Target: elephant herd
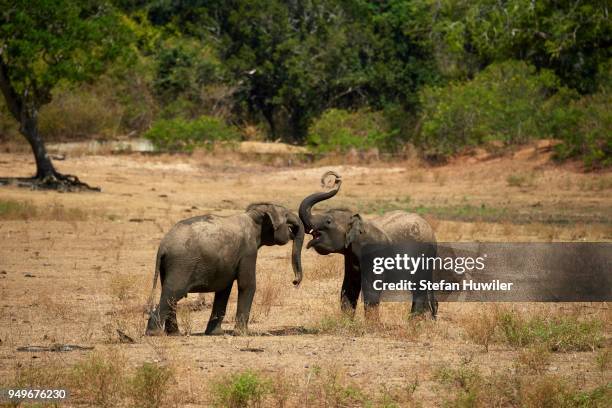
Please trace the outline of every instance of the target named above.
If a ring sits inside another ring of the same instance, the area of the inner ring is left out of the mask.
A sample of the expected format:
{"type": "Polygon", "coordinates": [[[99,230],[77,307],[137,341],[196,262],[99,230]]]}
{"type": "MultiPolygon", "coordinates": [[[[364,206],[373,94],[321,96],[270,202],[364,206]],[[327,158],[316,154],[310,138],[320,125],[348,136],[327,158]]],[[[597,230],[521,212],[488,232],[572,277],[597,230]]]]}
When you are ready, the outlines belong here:
{"type": "MultiPolygon", "coordinates": [[[[261,246],[284,245],[293,240],[291,261],[294,274],[293,284],[298,286],[302,280],[301,250],[306,232],[313,237],[307,245],[321,255],[336,253],[344,255],[344,276],[341,292],[341,309],[353,316],[361,289],[361,275],[359,256],[364,245],[409,242],[422,242],[435,243],[434,233],[430,225],[418,215],[402,211],[394,211],[368,221],[348,209],[334,209],[312,214],[313,205],[336,196],[342,183],[341,176],[330,170],[321,179],[323,186],[330,176],[333,186],[327,191],[311,194],[301,202],[297,215],[282,206],[270,203],[256,203],[249,205],[244,213],[226,217],[211,215],[198,216],[178,222],[162,239],[157,253],[152,295],[159,277],[161,288],[160,303],[151,310],[146,330],[146,335],[179,334],[176,313],[177,302],[189,293],[215,292],[214,301],[205,334],[222,334],[221,327],[233,282],[237,280],[238,294],[235,333],[246,332],[251,307],[256,288],[256,262],[258,250],[261,246]]],[[[415,292],[413,296],[412,313],[421,313],[429,309],[435,318],[437,304],[430,294],[415,292]]],[[[377,304],[365,303],[366,316],[377,314],[377,304]]]]}

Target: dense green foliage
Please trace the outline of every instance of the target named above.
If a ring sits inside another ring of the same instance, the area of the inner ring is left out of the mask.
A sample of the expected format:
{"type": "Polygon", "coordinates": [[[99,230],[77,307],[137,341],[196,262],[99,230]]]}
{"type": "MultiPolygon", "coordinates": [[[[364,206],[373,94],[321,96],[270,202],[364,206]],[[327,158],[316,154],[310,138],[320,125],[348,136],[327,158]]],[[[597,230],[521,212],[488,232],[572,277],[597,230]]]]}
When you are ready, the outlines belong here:
{"type": "Polygon", "coordinates": [[[37,108],[51,101],[51,93],[60,82],[75,83],[93,79],[107,68],[109,63],[126,54],[129,39],[128,34],[121,22],[121,18],[107,2],[94,0],[86,2],[77,2],[69,0],[48,0],[26,1],[1,0],[0,7],[3,11],[0,15],[0,55],[15,93],[23,98],[23,103],[31,107],[37,108]]]}
{"type": "Polygon", "coordinates": [[[159,149],[173,151],[191,151],[197,146],[201,146],[213,141],[227,141],[238,140],[240,137],[240,133],[232,127],[227,125],[221,120],[217,118],[208,116],[202,116],[194,120],[186,120],[181,118],[169,119],[160,119],[153,123],[151,128],[143,135],[148,139],[159,149]]]}
{"type": "MultiPolygon", "coordinates": [[[[611,32],[607,2],[599,0],[567,2],[432,0],[312,0],[301,2],[270,0],[190,1],[91,1],[49,0],[32,3],[0,0],[4,12],[0,17],[0,47],[2,59],[11,60],[11,75],[21,93],[28,87],[37,91],[28,93],[39,106],[55,99],[41,114],[42,133],[56,139],[87,136],[111,137],[117,134],[145,133],[162,148],[175,149],[190,148],[204,140],[228,139],[227,129],[256,127],[263,130],[269,139],[308,144],[315,152],[346,151],[349,147],[392,149],[405,142],[413,143],[426,157],[442,159],[472,146],[515,145],[539,138],[561,139],[557,158],[581,157],[589,167],[610,165],[610,130],[609,99],[611,32]],[[205,131],[194,129],[204,116],[219,119],[205,131]],[[90,81],[86,88],[73,89],[70,83],[90,81]],[[102,79],[91,82],[104,70],[102,79]]],[[[5,106],[0,109],[0,138],[15,133],[5,106]]]]}
{"type": "Polygon", "coordinates": [[[538,72],[532,67],[523,62],[508,61],[503,63],[491,65],[476,75],[472,81],[452,83],[442,87],[426,87],[422,93],[422,130],[417,138],[418,144],[424,148],[427,155],[436,156],[446,156],[457,152],[466,146],[478,146],[494,141],[500,141],[507,145],[524,143],[533,138],[548,136],[548,132],[550,111],[569,97],[566,89],[560,88],[559,81],[552,72],[545,70],[538,72]]]}
{"type": "Polygon", "coordinates": [[[349,112],[345,110],[331,109],[322,114],[320,118],[316,119],[310,127],[307,142],[317,152],[338,151],[346,151],[351,148],[364,149],[379,147],[391,147],[394,141],[393,137],[396,132],[390,131],[385,118],[380,112],[362,111],[349,112]]]}

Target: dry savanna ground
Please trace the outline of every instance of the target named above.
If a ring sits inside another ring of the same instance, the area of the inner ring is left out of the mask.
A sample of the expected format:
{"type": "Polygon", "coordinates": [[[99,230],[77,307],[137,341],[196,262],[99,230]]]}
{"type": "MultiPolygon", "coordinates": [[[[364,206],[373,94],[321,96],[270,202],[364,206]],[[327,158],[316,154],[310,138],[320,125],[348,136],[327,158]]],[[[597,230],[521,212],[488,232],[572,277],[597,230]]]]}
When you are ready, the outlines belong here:
{"type": "MultiPolygon", "coordinates": [[[[379,324],[365,324],[361,306],[354,321],[340,315],[341,258],[303,251],[305,279],[299,289],[291,287],[290,246],[261,248],[258,261],[258,287],[251,316],[250,335],[232,336],[236,294],[232,294],[223,336],[202,336],[213,295],[190,296],[179,303],[178,316],[182,337],[143,337],[146,317],[143,313],[151,287],[156,249],[161,237],[177,220],[204,213],[232,214],[242,211],[250,202],[271,201],[296,209],[302,197],[319,189],[319,176],[333,168],[345,178],[340,194],[319,206],[351,207],[368,217],[394,208],[420,211],[432,222],[440,241],[612,241],[612,173],[582,173],[570,165],[555,166],[543,155],[528,152],[489,160],[461,160],[442,167],[427,167],[408,161],[337,164],[332,161],[305,164],[295,160],[197,152],[192,155],[70,155],[57,167],[103,189],[103,193],[67,193],[32,191],[12,186],[0,188],[0,386],[61,387],[71,390],[66,406],[276,406],[280,407],[425,406],[608,406],[611,396],[611,313],[609,304],[440,304],[438,321],[408,317],[409,304],[382,304],[379,324]],[[94,348],[69,351],[17,351],[22,346],[43,346],[53,348],[60,343],[94,348]]],[[[0,175],[28,176],[34,169],[28,153],[0,153],[0,175]]]]}

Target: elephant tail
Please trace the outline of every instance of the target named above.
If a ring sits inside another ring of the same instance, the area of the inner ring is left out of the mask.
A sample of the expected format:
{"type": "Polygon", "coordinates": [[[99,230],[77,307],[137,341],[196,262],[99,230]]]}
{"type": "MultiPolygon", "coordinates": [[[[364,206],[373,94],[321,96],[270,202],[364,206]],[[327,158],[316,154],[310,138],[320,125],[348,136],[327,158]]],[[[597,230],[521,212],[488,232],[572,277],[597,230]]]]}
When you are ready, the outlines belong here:
{"type": "Polygon", "coordinates": [[[163,266],[163,260],[164,254],[161,247],[158,250],[156,257],[156,262],[152,288],[147,302],[148,306],[148,313],[150,314],[154,312],[153,296],[157,285],[157,280],[160,275],[160,271],[163,266]]]}

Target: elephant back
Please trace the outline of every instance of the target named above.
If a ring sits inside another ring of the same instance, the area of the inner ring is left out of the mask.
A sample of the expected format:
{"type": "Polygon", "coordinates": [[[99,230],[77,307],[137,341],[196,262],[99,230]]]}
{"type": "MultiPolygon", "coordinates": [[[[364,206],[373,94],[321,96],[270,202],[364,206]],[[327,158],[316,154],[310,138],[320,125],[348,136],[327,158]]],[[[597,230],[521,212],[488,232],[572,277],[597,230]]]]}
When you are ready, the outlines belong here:
{"type": "Polygon", "coordinates": [[[427,221],[417,214],[400,211],[392,211],[371,221],[386,233],[393,242],[403,242],[407,241],[426,242],[436,242],[435,235],[431,226],[427,221]]]}

